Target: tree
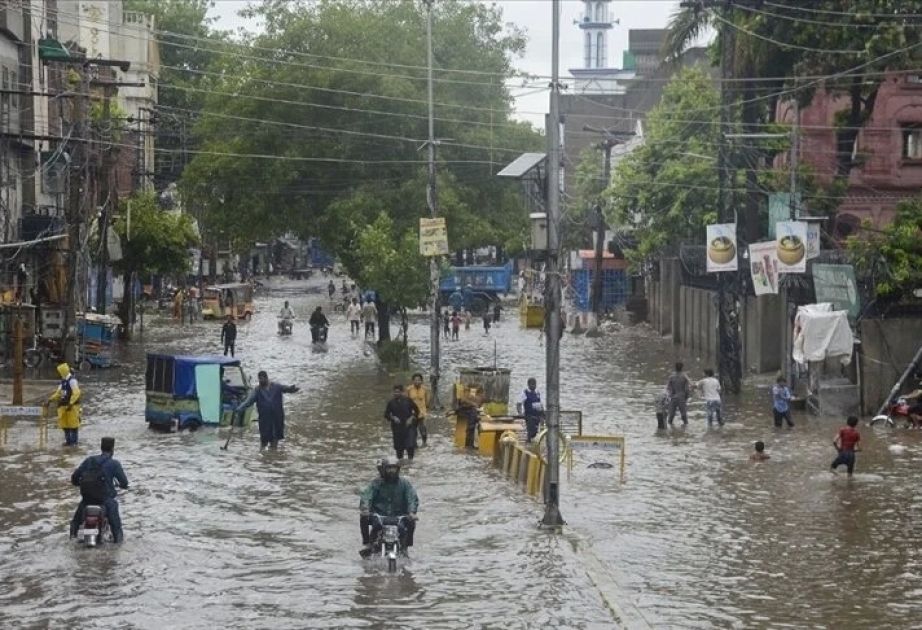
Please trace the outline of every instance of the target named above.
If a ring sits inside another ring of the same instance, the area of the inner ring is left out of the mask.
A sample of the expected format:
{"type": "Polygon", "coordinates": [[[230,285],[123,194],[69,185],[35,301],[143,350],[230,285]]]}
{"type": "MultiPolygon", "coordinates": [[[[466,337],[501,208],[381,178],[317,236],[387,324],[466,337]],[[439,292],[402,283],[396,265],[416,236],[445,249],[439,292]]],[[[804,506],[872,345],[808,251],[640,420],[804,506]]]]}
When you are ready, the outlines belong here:
{"type": "MultiPolygon", "coordinates": [[[[250,10],[265,23],[265,32],[224,48],[220,77],[211,80],[196,133],[206,153],[195,158],[183,174],[184,200],[200,209],[204,232],[232,242],[266,239],[289,230],[304,236],[316,236],[350,268],[360,230],[384,211],[393,219],[399,235],[426,214],[424,152],[418,151],[427,136],[425,17],[422,4],[413,0],[352,1],[305,3],[267,2],[250,10]]],[[[495,172],[522,151],[539,149],[542,137],[527,125],[511,120],[511,98],[504,81],[513,72],[510,57],[523,49],[524,40],[518,32],[507,30],[497,9],[480,4],[452,0],[434,3],[436,134],[445,140],[439,145],[439,212],[447,218],[453,248],[495,245],[520,249],[526,222],[515,184],[496,179],[495,172]]]]}
{"type": "Polygon", "coordinates": [[[637,246],[626,253],[635,263],[673,247],[682,241],[704,242],[704,226],[716,220],[717,174],[715,167],[718,129],[716,122],[718,95],[708,76],[701,69],[688,69],[683,71],[665,87],[661,103],[649,113],[645,127],[644,143],[620,161],[613,170],[612,184],[604,194],[607,199],[607,220],[611,225],[633,226],[637,246]],[[689,123],[684,113],[689,110],[710,111],[710,117],[689,123]]]}
{"type": "Polygon", "coordinates": [[[892,223],[882,230],[874,230],[867,221],[861,234],[849,237],[846,244],[859,276],[863,277],[879,299],[899,300],[907,297],[922,287],[922,197],[903,202],[897,206],[896,215],[892,223]]]}
{"type": "Polygon", "coordinates": [[[419,253],[419,244],[417,232],[411,229],[398,231],[392,219],[382,210],[373,223],[362,228],[359,233],[356,253],[357,273],[356,279],[364,286],[374,287],[378,294],[379,322],[379,340],[390,341],[389,315],[392,309],[404,313],[407,309],[424,303],[429,292],[429,277],[427,261],[419,253]]]}

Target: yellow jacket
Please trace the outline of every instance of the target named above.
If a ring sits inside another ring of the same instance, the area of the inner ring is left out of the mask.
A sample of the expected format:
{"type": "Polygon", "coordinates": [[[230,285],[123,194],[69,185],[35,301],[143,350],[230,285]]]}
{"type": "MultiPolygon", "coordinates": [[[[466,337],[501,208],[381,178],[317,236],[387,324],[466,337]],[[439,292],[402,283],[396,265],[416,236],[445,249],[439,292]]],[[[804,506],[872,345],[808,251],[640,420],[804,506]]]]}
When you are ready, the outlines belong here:
{"type": "Polygon", "coordinates": [[[428,413],[428,408],[431,398],[429,390],[424,384],[417,388],[414,384],[409,384],[406,389],[408,397],[415,403],[419,410],[420,418],[425,418],[428,413]]]}
{"type": "Polygon", "coordinates": [[[66,403],[58,405],[57,412],[59,428],[64,429],[78,429],[80,425],[80,403],[81,393],[77,380],[72,374],[69,367],[66,363],[62,363],[56,368],[62,380],[58,387],[49,399],[49,402],[60,401],[70,392],[66,403]]]}

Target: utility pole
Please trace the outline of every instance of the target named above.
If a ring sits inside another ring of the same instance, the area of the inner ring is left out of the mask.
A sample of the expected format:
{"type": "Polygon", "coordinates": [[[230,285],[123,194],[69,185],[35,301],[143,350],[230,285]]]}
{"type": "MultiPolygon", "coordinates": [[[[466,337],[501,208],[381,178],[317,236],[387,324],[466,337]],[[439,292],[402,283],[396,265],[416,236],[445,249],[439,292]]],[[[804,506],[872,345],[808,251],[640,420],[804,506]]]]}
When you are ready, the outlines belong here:
{"type": "MultiPolygon", "coordinates": [[[[436,218],[438,213],[437,200],[436,145],[434,131],[433,70],[432,39],[432,10],[434,0],[424,0],[426,6],[427,20],[428,120],[428,171],[427,202],[430,218],[436,218]]],[[[429,261],[430,269],[430,303],[431,309],[430,332],[430,392],[433,409],[441,409],[439,397],[440,365],[439,288],[439,256],[432,256],[429,261]]]]}
{"type": "Polygon", "coordinates": [[[790,177],[790,220],[797,220],[797,171],[799,163],[800,140],[799,135],[799,122],[800,116],[799,103],[795,94],[793,104],[793,114],[794,118],[791,133],[790,177]]]}
{"type": "Polygon", "coordinates": [[[61,348],[65,361],[71,363],[75,361],[76,351],[69,331],[76,321],[76,287],[78,279],[78,251],[80,247],[81,225],[84,219],[83,212],[83,195],[89,188],[87,173],[87,144],[88,140],[87,127],[87,101],[90,87],[89,62],[84,62],[81,67],[80,90],[74,101],[74,129],[73,168],[70,173],[68,207],[65,213],[68,233],[67,266],[68,281],[65,291],[64,309],[61,333],[61,348]]]}
{"type": "Polygon", "coordinates": [[[98,220],[98,231],[100,242],[99,257],[97,271],[96,311],[101,315],[106,314],[107,297],[108,249],[108,232],[110,212],[110,202],[113,198],[112,191],[112,163],[111,154],[113,150],[111,133],[111,105],[112,87],[106,86],[104,92],[102,123],[110,125],[110,127],[106,132],[106,145],[103,149],[102,170],[101,177],[104,193],[102,197],[101,211],[98,220]]]}
{"type": "Polygon", "coordinates": [[[545,511],[541,524],[543,528],[558,531],[564,523],[559,506],[559,462],[560,362],[559,345],[561,333],[561,284],[559,266],[560,244],[559,232],[560,222],[560,173],[559,56],[560,0],[552,0],[552,79],[550,97],[548,131],[548,159],[547,196],[548,254],[546,270],[547,278],[545,292],[547,408],[546,412],[547,432],[547,461],[545,511]]]}
{"type": "MultiPolygon", "coordinates": [[[[741,342],[740,338],[737,272],[718,272],[718,365],[719,375],[726,391],[739,394],[742,379],[741,342]]],[[[719,26],[720,48],[720,119],[719,126],[720,136],[717,167],[718,171],[718,215],[720,223],[738,223],[735,210],[731,203],[731,193],[728,189],[731,184],[730,173],[731,163],[727,137],[730,131],[730,119],[733,102],[728,82],[732,60],[732,30],[726,27],[726,21],[721,20],[719,26]]],[[[724,19],[728,19],[726,8],[721,8],[724,19]]],[[[740,226],[736,224],[736,234],[741,233],[740,226]]]]}
{"type": "Polygon", "coordinates": [[[16,316],[13,322],[14,348],[13,357],[13,386],[12,405],[23,405],[23,366],[24,360],[23,351],[24,325],[21,314],[23,312],[21,303],[17,308],[16,316]]]}

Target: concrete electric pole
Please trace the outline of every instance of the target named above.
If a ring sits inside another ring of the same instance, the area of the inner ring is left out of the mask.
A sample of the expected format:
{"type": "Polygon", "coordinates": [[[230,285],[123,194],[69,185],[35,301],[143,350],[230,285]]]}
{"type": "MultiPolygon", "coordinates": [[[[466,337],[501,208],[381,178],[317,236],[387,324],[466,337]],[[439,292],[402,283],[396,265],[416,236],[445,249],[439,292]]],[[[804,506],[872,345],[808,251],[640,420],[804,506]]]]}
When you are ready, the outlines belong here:
{"type": "MultiPolygon", "coordinates": [[[[434,0],[425,0],[427,15],[427,58],[428,80],[428,169],[427,204],[431,218],[436,218],[438,213],[437,199],[436,144],[434,133],[434,122],[432,33],[432,7],[434,0]]],[[[430,332],[430,389],[432,408],[441,409],[439,396],[440,368],[439,288],[439,257],[433,255],[429,260],[430,270],[431,311],[430,332]]]]}
{"type": "Polygon", "coordinates": [[[561,281],[559,267],[560,243],[560,173],[559,56],[560,0],[552,0],[552,79],[550,97],[548,131],[548,204],[547,209],[548,245],[546,293],[545,297],[547,406],[546,413],[547,432],[545,513],[541,523],[542,527],[557,531],[564,524],[559,505],[560,424],[560,359],[559,346],[562,327],[561,316],[561,281]]]}

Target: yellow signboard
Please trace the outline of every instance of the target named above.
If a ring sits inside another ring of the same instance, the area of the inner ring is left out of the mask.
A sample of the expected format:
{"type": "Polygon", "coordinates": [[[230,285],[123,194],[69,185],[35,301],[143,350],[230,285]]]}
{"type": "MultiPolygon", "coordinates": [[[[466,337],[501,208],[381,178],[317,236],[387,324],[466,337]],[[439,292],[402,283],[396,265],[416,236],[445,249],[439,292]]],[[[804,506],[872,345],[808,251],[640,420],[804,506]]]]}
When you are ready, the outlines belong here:
{"type": "Polygon", "coordinates": [[[420,225],[419,241],[420,249],[420,254],[427,257],[445,255],[449,254],[446,220],[443,216],[439,218],[420,218],[420,225]]]}

